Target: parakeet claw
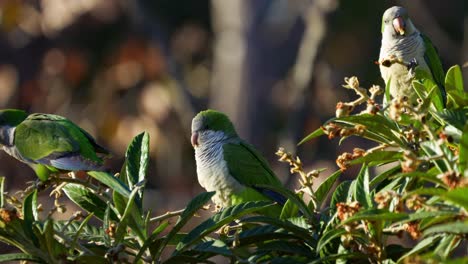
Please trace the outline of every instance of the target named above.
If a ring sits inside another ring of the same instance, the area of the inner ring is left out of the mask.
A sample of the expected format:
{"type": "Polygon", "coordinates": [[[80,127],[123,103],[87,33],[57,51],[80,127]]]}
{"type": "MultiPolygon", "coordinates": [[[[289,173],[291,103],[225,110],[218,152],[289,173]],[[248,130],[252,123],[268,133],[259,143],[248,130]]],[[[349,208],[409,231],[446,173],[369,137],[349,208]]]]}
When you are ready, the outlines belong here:
{"type": "Polygon", "coordinates": [[[56,199],[60,198],[62,195],[62,188],[68,183],[64,182],[62,183],[51,191],[50,196],[55,196],[56,199]]]}
{"type": "Polygon", "coordinates": [[[26,182],[28,183],[26,184],[28,185],[26,189],[22,191],[19,191],[20,195],[23,197],[35,190],[39,191],[37,192],[44,190],[48,185],[44,182],[37,179],[38,180],[26,182]]]}

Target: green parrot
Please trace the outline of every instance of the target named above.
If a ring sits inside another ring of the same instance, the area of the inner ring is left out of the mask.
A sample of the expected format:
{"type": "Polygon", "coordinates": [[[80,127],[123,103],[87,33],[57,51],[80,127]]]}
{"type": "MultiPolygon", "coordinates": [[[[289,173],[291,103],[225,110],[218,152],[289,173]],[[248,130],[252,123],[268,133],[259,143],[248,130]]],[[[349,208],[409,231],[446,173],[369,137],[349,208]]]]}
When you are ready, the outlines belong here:
{"type": "Polygon", "coordinates": [[[249,201],[257,201],[261,200],[274,201],[281,205],[285,203],[285,198],[275,192],[268,189],[258,187],[257,185],[266,185],[278,187],[283,185],[270,168],[267,162],[257,150],[243,140],[238,136],[232,123],[226,115],[220,112],[212,110],[207,110],[199,113],[192,119],[192,126],[191,143],[195,150],[195,156],[197,169],[197,173],[199,184],[208,191],[217,191],[212,199],[215,204],[222,208],[249,201]]]}
{"type": "Polygon", "coordinates": [[[389,84],[389,93],[393,98],[406,96],[413,104],[416,100],[417,96],[412,86],[412,81],[420,76],[415,74],[419,72],[425,73],[421,76],[431,78],[434,83],[439,87],[441,102],[445,106],[446,96],[444,85],[444,73],[441,62],[435,48],[428,37],[419,32],[410,19],[406,8],[395,6],[386,10],[383,15],[382,22],[382,40],[379,58],[379,64],[381,75],[387,85],[389,84]]]}
{"type": "Polygon", "coordinates": [[[29,115],[24,111],[13,109],[8,109],[4,110],[0,110],[0,144],[5,152],[33,168],[41,181],[46,181],[51,173],[75,171],[80,171],[103,170],[103,158],[109,155],[108,151],[96,143],[94,139],[85,131],[67,119],[57,115],[36,113],[29,115]]]}

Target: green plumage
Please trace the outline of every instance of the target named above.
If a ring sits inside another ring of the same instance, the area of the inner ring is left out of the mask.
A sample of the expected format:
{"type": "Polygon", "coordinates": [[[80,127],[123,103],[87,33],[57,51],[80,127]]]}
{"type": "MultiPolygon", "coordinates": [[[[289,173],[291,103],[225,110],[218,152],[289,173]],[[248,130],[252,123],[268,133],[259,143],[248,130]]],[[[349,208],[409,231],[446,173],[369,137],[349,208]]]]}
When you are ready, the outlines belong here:
{"type": "Polygon", "coordinates": [[[75,152],[80,154],[85,158],[97,162],[103,162],[96,154],[94,140],[90,141],[80,128],[66,118],[57,115],[45,114],[30,114],[22,123],[17,126],[15,133],[15,145],[23,156],[28,159],[37,160],[48,157],[52,155],[57,155],[75,152]]]}
{"type": "Polygon", "coordinates": [[[283,185],[271,169],[264,157],[252,146],[239,138],[232,123],[225,114],[212,110],[205,110],[196,115],[192,121],[192,135],[191,140],[195,150],[195,156],[197,164],[197,174],[200,185],[209,191],[216,191],[216,195],[212,199],[218,206],[225,207],[245,202],[262,200],[276,202],[280,205],[268,209],[259,213],[277,217],[281,211],[281,205],[286,202],[284,197],[268,188],[268,186],[277,187],[281,188],[283,185]]]}
{"type": "Polygon", "coordinates": [[[224,144],[223,148],[224,150],[224,158],[227,162],[230,174],[240,183],[247,186],[251,186],[260,184],[277,186],[281,186],[281,183],[270,168],[266,160],[250,145],[242,141],[237,144],[224,144]]]}
{"type": "Polygon", "coordinates": [[[62,171],[74,171],[83,170],[85,171],[102,169],[103,162],[102,157],[108,156],[109,152],[105,149],[97,144],[93,138],[85,131],[66,118],[57,115],[47,114],[32,114],[28,116],[24,111],[13,109],[0,110],[0,143],[8,154],[25,163],[31,166],[42,181],[47,180],[50,173],[62,171]]]}

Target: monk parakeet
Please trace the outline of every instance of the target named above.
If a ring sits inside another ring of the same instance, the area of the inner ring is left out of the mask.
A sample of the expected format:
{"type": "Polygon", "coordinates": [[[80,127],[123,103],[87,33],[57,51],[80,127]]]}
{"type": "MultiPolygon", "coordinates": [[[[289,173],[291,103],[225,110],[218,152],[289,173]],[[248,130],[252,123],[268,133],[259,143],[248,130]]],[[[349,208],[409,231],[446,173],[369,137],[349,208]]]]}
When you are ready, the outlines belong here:
{"type": "Polygon", "coordinates": [[[435,48],[432,44],[429,38],[419,32],[410,19],[406,8],[395,6],[386,10],[383,15],[382,22],[382,40],[379,58],[379,65],[382,77],[387,85],[389,81],[389,92],[392,97],[401,97],[406,96],[410,101],[414,103],[417,97],[415,92],[412,86],[412,82],[415,77],[415,69],[422,71],[438,85],[440,90],[439,96],[445,105],[445,91],[443,86],[444,80],[444,73],[441,62],[435,48]]]}
{"type": "Polygon", "coordinates": [[[50,173],[73,171],[79,171],[102,170],[103,164],[102,158],[110,154],[107,150],[97,144],[93,138],[85,131],[67,119],[57,115],[36,113],[29,115],[22,110],[8,109],[6,110],[0,110],[0,144],[5,152],[17,159],[31,166],[42,181],[47,180],[50,173]]]}
{"type": "Polygon", "coordinates": [[[237,134],[233,125],[227,116],[220,112],[212,110],[206,110],[197,114],[192,121],[192,129],[191,142],[195,150],[195,154],[198,178],[199,184],[208,191],[217,191],[212,199],[215,204],[220,207],[226,207],[248,201],[269,200],[284,204],[285,199],[276,193],[264,189],[258,188],[258,184],[280,187],[281,183],[270,168],[267,162],[257,150],[240,138],[237,134]]]}

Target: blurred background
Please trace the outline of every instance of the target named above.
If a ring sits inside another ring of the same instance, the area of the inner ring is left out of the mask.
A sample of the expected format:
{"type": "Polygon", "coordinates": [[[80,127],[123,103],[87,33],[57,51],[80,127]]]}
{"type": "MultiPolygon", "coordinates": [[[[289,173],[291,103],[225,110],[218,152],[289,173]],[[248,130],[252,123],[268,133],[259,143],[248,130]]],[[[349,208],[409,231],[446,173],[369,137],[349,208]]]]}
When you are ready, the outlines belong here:
{"type": "MultiPolygon", "coordinates": [[[[433,0],[392,1],[284,0],[211,0],[137,0],[1,0],[0,5],[0,108],[18,108],[33,112],[53,113],[65,116],[84,128],[114,154],[108,165],[112,172],[120,171],[125,151],[132,138],[143,131],[149,132],[151,137],[151,162],[148,177],[146,206],[158,213],[183,208],[190,199],[202,191],[197,181],[193,150],[190,144],[190,121],[198,111],[213,108],[227,113],[236,125],[239,134],[262,151],[284,183],[293,189],[297,180],[295,176],[290,177],[287,164],[279,163],[274,153],[280,145],[299,155],[308,169],[328,168],[324,176],[338,169],[334,161],[340,153],[368,143],[351,139],[338,146],[338,140],[329,141],[325,136],[297,148],[296,143],[334,115],[336,102],[355,100],[355,95],[340,87],[345,76],[358,76],[364,88],[374,84],[383,85],[376,61],[379,55],[381,16],[388,7],[399,4],[407,7],[415,25],[430,37],[439,50],[445,69],[454,64],[464,64],[468,59],[468,21],[466,17],[466,0],[443,1],[433,0]]],[[[36,179],[30,168],[8,156],[2,151],[0,155],[0,175],[7,176],[7,188],[12,191],[25,188],[25,182],[36,179]]],[[[352,177],[356,170],[350,169],[345,176],[352,177]]],[[[465,66],[465,83],[468,78],[465,66]]]]}

